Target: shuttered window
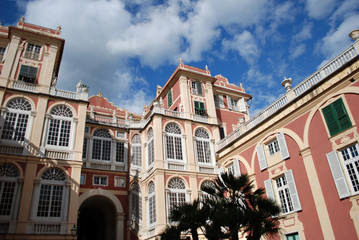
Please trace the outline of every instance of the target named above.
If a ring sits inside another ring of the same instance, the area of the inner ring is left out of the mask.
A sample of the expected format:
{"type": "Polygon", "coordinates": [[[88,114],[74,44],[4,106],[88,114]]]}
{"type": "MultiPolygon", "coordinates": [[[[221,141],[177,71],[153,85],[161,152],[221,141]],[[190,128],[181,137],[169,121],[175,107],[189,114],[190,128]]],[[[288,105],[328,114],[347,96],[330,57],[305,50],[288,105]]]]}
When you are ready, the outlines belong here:
{"type": "Polygon", "coordinates": [[[352,125],[348,114],[346,110],[342,99],[340,98],[331,104],[325,107],[322,111],[327,125],[331,136],[335,135],[351,127],[352,125]]]}
{"type": "Polygon", "coordinates": [[[195,114],[205,116],[206,114],[206,112],[204,102],[202,102],[194,101],[195,110],[195,114]]]}
{"type": "Polygon", "coordinates": [[[168,101],[168,106],[169,108],[172,104],[173,102],[172,91],[171,89],[168,93],[168,97],[167,95],[168,101]]]}

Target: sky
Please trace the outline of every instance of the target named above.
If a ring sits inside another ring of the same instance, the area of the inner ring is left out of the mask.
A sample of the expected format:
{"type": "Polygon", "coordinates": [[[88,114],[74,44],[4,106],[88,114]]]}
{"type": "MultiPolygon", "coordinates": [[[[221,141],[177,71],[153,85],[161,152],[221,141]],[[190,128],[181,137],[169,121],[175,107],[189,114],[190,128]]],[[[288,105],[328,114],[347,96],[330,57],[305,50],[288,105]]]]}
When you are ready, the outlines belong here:
{"type": "Polygon", "coordinates": [[[177,67],[181,57],[184,64],[204,69],[207,64],[212,76],[220,74],[236,85],[242,83],[247,93],[252,95],[253,99],[249,112],[252,117],[286,92],[280,82],[286,77],[292,78],[294,87],[354,42],[348,35],[353,29],[359,29],[359,0],[306,0],[288,1],[264,0],[82,0],[0,0],[0,21],[3,26],[15,26],[21,16],[25,16],[25,22],[56,29],[59,25],[63,28],[61,37],[65,39],[65,46],[57,86],[60,89],[75,91],[75,86],[79,80],[90,87],[90,96],[100,92],[109,100],[122,108],[141,114],[144,104],[149,105],[155,97],[157,85],[163,86],[177,67]]]}

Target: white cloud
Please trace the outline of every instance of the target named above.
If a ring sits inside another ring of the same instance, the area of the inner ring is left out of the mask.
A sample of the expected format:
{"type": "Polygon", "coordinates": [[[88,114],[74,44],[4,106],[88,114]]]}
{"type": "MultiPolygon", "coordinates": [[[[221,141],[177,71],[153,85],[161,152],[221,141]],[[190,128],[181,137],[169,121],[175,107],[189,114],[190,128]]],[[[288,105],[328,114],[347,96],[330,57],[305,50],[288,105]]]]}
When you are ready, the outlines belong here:
{"type": "Polygon", "coordinates": [[[305,44],[300,44],[296,46],[290,50],[290,58],[293,59],[297,58],[302,55],[305,51],[306,47],[305,48],[305,44]]]}
{"type": "Polygon", "coordinates": [[[274,86],[275,82],[273,79],[273,75],[271,74],[265,74],[261,72],[256,68],[258,67],[253,67],[249,69],[246,75],[247,81],[251,86],[255,86],[260,87],[262,84],[262,87],[270,87],[274,86]]]}
{"type": "Polygon", "coordinates": [[[334,8],[335,4],[335,0],[307,0],[306,3],[306,8],[310,17],[316,19],[321,19],[328,16],[332,11],[334,8]]]}
{"type": "Polygon", "coordinates": [[[309,39],[312,38],[312,34],[311,33],[313,26],[312,22],[304,25],[300,32],[299,32],[293,36],[294,41],[301,42],[309,39]]]}
{"type": "Polygon", "coordinates": [[[222,42],[222,43],[224,50],[233,50],[238,51],[238,52],[250,65],[253,64],[260,54],[260,50],[256,44],[255,39],[251,33],[247,31],[244,31],[243,33],[235,35],[233,40],[232,41],[225,39],[222,42]]]}

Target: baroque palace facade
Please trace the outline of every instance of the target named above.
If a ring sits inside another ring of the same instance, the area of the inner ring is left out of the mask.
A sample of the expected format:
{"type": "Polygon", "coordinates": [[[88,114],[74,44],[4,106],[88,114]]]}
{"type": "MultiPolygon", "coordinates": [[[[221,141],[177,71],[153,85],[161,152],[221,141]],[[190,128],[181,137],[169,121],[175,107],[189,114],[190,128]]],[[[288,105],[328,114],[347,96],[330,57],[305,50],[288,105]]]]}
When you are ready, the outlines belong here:
{"type": "Polygon", "coordinates": [[[230,171],[236,175],[248,174],[257,187],[265,188],[267,197],[275,199],[281,207],[284,218],[280,220],[282,233],[277,239],[358,239],[359,232],[359,136],[356,124],[359,120],[359,51],[358,30],[351,33],[354,43],[345,51],[293,88],[290,79],[284,79],[282,83],[287,92],[265,109],[253,117],[249,118],[249,108],[252,98],[243,87],[232,84],[222,75],[212,76],[208,68],[200,69],[180,63],[163,87],[158,85],[154,102],[145,107],[141,116],[116,106],[99,93],[95,96],[88,96],[88,87],[79,81],[74,92],[57,89],[56,84],[64,46],[60,27],[55,30],[26,23],[22,17],[16,26],[0,27],[0,98],[1,110],[0,133],[0,235],[5,239],[156,239],[168,223],[168,215],[172,205],[189,202],[201,196],[201,187],[220,173],[230,171]]]}

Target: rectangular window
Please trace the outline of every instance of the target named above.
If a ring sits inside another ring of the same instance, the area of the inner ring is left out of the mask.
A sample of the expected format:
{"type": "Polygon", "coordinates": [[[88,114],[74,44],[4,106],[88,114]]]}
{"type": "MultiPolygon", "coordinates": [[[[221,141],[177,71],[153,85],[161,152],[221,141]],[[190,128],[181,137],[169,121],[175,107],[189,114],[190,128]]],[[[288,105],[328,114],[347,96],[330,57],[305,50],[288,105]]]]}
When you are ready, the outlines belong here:
{"type": "Polygon", "coordinates": [[[86,138],[84,138],[83,147],[82,157],[83,159],[87,159],[87,153],[88,143],[88,139],[86,138]]]}
{"type": "Polygon", "coordinates": [[[85,127],[85,133],[89,134],[88,133],[90,132],[90,128],[89,127],[85,127]]]}
{"type": "Polygon", "coordinates": [[[224,129],[223,127],[219,127],[220,133],[220,139],[221,139],[225,138],[225,134],[224,129]]]}
{"type": "Polygon", "coordinates": [[[37,73],[38,69],[34,67],[23,65],[22,65],[20,69],[20,71],[19,75],[18,80],[21,81],[28,83],[35,84],[36,82],[37,73]]]}
{"type": "Polygon", "coordinates": [[[219,99],[218,95],[214,95],[215,108],[216,107],[220,107],[219,103],[219,99]]]}
{"type": "Polygon", "coordinates": [[[84,185],[86,182],[86,175],[85,174],[81,174],[80,179],[80,184],[84,185]]]}
{"type": "Polygon", "coordinates": [[[167,100],[168,98],[168,106],[169,108],[172,104],[173,102],[172,91],[171,89],[168,93],[167,100]]]}
{"type": "Polygon", "coordinates": [[[93,185],[103,186],[107,186],[108,184],[108,177],[106,176],[94,176],[93,179],[93,185]]]}
{"type": "Polygon", "coordinates": [[[293,233],[291,234],[287,234],[286,236],[286,240],[300,240],[299,235],[298,233],[293,233]]]}
{"type": "Polygon", "coordinates": [[[6,48],[2,47],[0,47],[0,59],[2,59],[5,53],[6,48]]]}
{"type": "Polygon", "coordinates": [[[126,132],[121,131],[117,131],[117,138],[119,138],[124,139],[126,136],[126,132]]]}
{"type": "Polygon", "coordinates": [[[116,142],[116,162],[119,162],[124,163],[125,155],[124,147],[124,143],[122,142],[116,142]]]}
{"type": "Polygon", "coordinates": [[[275,140],[267,144],[268,151],[270,156],[271,156],[280,151],[279,145],[277,139],[275,139],[275,140]]]}
{"type": "Polygon", "coordinates": [[[232,105],[232,110],[239,111],[238,102],[239,101],[231,98],[230,97],[231,107],[232,105]]]}
{"type": "Polygon", "coordinates": [[[192,81],[192,94],[201,95],[202,97],[203,93],[202,88],[202,83],[199,81],[192,81]]]}
{"type": "Polygon", "coordinates": [[[64,189],[64,186],[56,185],[47,185],[43,184],[40,189],[39,204],[38,202],[37,216],[40,217],[60,217],[61,215],[62,201],[64,189]]]}
{"type": "Polygon", "coordinates": [[[352,125],[350,119],[343,102],[342,98],[340,98],[328,106],[324,107],[322,111],[328,128],[331,136],[335,135],[351,127],[352,125]]]}
{"type": "Polygon", "coordinates": [[[34,44],[29,43],[27,46],[25,54],[25,57],[28,58],[36,60],[38,60],[40,56],[41,46],[34,44]]]}
{"type": "Polygon", "coordinates": [[[281,210],[282,213],[286,213],[291,212],[294,210],[292,200],[290,196],[289,187],[289,186],[287,183],[286,177],[284,175],[282,176],[275,179],[275,180],[278,196],[280,202],[281,210]]]}
{"type": "Polygon", "coordinates": [[[353,145],[340,151],[341,158],[344,165],[344,168],[349,179],[354,193],[358,193],[359,191],[359,157],[358,151],[359,153],[358,145],[353,145]]]}
{"type": "Polygon", "coordinates": [[[3,216],[9,216],[11,212],[12,207],[14,198],[14,194],[15,190],[16,182],[1,181],[0,184],[0,215],[3,216]]]}
{"type": "Polygon", "coordinates": [[[206,116],[206,112],[204,102],[194,101],[195,110],[195,114],[199,115],[206,116]]]}
{"type": "Polygon", "coordinates": [[[116,176],[114,178],[114,186],[117,187],[125,187],[126,185],[126,181],[124,177],[120,177],[116,176]]]}

